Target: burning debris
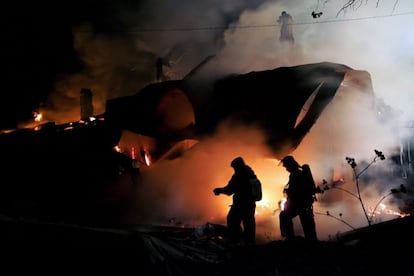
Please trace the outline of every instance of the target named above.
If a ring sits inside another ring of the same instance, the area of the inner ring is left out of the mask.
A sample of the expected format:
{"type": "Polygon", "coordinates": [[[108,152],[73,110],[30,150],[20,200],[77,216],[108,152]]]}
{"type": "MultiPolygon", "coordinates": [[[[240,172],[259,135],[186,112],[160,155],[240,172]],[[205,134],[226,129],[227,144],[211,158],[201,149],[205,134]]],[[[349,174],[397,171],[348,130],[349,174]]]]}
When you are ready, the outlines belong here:
{"type": "MultiPolygon", "coordinates": [[[[227,229],[220,222],[220,215],[205,216],[203,206],[213,209],[210,199],[203,196],[209,188],[207,182],[220,181],[212,172],[212,165],[218,166],[232,156],[233,151],[218,153],[207,138],[229,122],[259,125],[263,136],[254,136],[242,131],[233,131],[236,137],[225,148],[238,149],[237,141],[245,139],[251,143],[264,137],[265,144],[273,150],[262,155],[270,158],[273,172],[279,156],[297,149],[330,103],[343,96],[344,89],[353,88],[347,92],[373,96],[369,76],[366,72],[359,72],[342,65],[322,63],[232,76],[216,81],[211,98],[200,100],[195,94],[190,79],[183,81],[170,81],[150,85],[134,96],[108,101],[107,112],[62,125],[52,123],[38,124],[34,129],[21,129],[0,135],[3,157],[7,161],[2,167],[3,175],[13,175],[13,184],[1,186],[1,212],[11,216],[0,219],[3,237],[14,236],[5,243],[6,247],[26,249],[27,244],[66,251],[76,250],[93,254],[101,253],[104,246],[106,257],[126,251],[134,258],[133,264],[143,272],[167,274],[189,273],[208,274],[235,274],[248,271],[255,275],[276,273],[282,275],[295,271],[306,276],[309,271],[333,274],[359,271],[376,273],[383,270],[372,266],[372,247],[379,251],[379,245],[384,243],[393,248],[402,242],[400,232],[407,236],[413,228],[411,216],[405,217],[392,213],[400,219],[384,223],[372,223],[389,208],[382,202],[386,197],[408,192],[405,184],[393,189],[379,200],[376,206],[365,213],[369,220],[369,228],[359,229],[350,224],[341,212],[338,219],[332,211],[314,212],[348,225],[353,231],[338,234],[330,239],[311,246],[299,237],[289,245],[268,233],[276,228],[272,221],[273,189],[269,184],[269,178],[263,176],[263,199],[256,207],[256,220],[265,233],[253,248],[235,247],[229,243],[227,229]],[[183,164],[187,165],[185,170],[190,186],[173,174],[165,174],[164,166],[171,166],[173,173],[181,172],[183,164]],[[197,171],[194,156],[194,152],[203,169],[197,171]],[[30,235],[18,235],[23,229],[30,229],[30,235]],[[179,118],[170,118],[177,107],[179,118]],[[205,179],[194,178],[201,170],[205,179]],[[189,217],[182,210],[193,212],[189,217]],[[46,242],[44,233],[51,233],[46,242]],[[14,158],[23,155],[25,160],[14,158]],[[146,256],[142,260],[135,256],[146,256]]],[[[342,189],[347,179],[338,174],[332,184],[325,183],[318,191],[325,196],[317,201],[323,207],[332,189],[342,189]]],[[[354,157],[346,157],[347,164],[353,169],[358,186],[365,168],[357,174],[358,165],[354,157]]],[[[375,150],[375,159],[366,166],[386,159],[383,151],[375,150]]],[[[228,206],[225,202],[216,208],[225,213],[228,206]]],[[[397,275],[403,275],[403,268],[390,271],[397,275]]],[[[358,192],[355,196],[362,203],[362,194],[358,192]]],[[[279,210],[283,208],[283,201],[279,201],[279,210]]],[[[260,170],[260,163],[252,162],[260,170]]],[[[242,142],[244,150],[248,143],[242,142]]]]}
{"type": "MultiPolygon", "coordinates": [[[[178,141],[185,139],[199,139],[204,136],[214,133],[220,125],[227,121],[233,124],[251,124],[256,125],[263,130],[268,138],[266,142],[274,150],[274,154],[279,158],[295,149],[312,127],[327,105],[332,101],[341,85],[351,85],[368,97],[373,97],[369,74],[342,65],[329,63],[319,63],[290,67],[284,67],[271,70],[224,77],[205,87],[209,92],[201,91],[197,84],[195,75],[182,80],[166,81],[148,85],[135,95],[109,100],[106,109],[106,117],[108,124],[112,126],[155,138],[164,145],[160,144],[160,149],[164,146],[169,148],[178,141]],[[302,115],[303,107],[312,94],[313,100],[302,115]]],[[[157,158],[163,154],[159,153],[153,158],[157,158]]]]}
{"type": "MultiPolygon", "coordinates": [[[[4,149],[3,157],[11,161],[2,167],[3,174],[13,174],[18,185],[2,186],[2,209],[6,212],[18,214],[26,213],[94,224],[134,222],[163,223],[176,216],[185,225],[194,226],[213,219],[219,224],[228,206],[227,202],[220,202],[217,207],[206,210],[210,199],[203,195],[208,187],[221,180],[223,172],[215,173],[212,169],[224,162],[239,148],[247,149],[246,145],[265,144],[266,151],[254,153],[275,162],[279,157],[297,149],[330,104],[352,94],[368,99],[373,100],[372,84],[368,73],[352,69],[344,65],[328,63],[316,63],[223,77],[204,87],[208,92],[201,93],[193,75],[178,81],[168,81],[150,84],[135,95],[109,100],[105,113],[62,125],[52,123],[40,124],[36,129],[20,129],[0,136],[1,144],[4,149]],[[225,152],[216,153],[209,139],[213,135],[220,135],[220,130],[228,126],[236,137],[224,148],[232,149],[225,152]],[[244,131],[235,131],[239,125],[253,126],[261,135],[251,135],[244,131]],[[24,168],[14,156],[23,156],[37,161],[24,168]],[[27,203],[16,209],[16,200],[27,203]],[[195,177],[200,170],[205,177],[201,179],[195,177]],[[182,170],[187,179],[176,177],[182,170]],[[193,214],[183,216],[189,209],[193,214]]],[[[263,239],[274,239],[274,225],[271,211],[274,205],[271,195],[275,185],[273,178],[265,174],[263,188],[264,196],[257,209],[258,220],[265,231],[263,239]]]]}
{"type": "MultiPolygon", "coordinates": [[[[366,207],[361,194],[361,186],[360,179],[363,173],[373,164],[378,160],[385,160],[385,156],[383,152],[375,149],[375,156],[371,162],[369,163],[361,170],[359,172],[356,170],[358,165],[354,158],[348,157],[345,158],[347,162],[353,171],[354,180],[356,188],[356,192],[355,193],[341,187],[344,182],[342,178],[337,181],[334,181],[329,185],[327,181],[323,179],[322,187],[317,187],[318,193],[323,193],[332,189],[336,189],[340,190],[357,199],[362,207],[362,210],[368,223],[368,226],[371,226],[374,222],[374,217],[384,214],[390,214],[394,216],[400,217],[404,217],[410,215],[400,211],[393,211],[388,209],[385,204],[382,203],[387,197],[401,193],[407,194],[407,188],[402,184],[397,188],[392,188],[390,192],[380,198],[376,204],[371,210],[367,211],[366,207]],[[378,210],[379,207],[382,211],[378,210]]],[[[339,219],[336,217],[332,216],[328,210],[325,215],[339,219]]],[[[356,229],[348,223],[341,219],[340,220],[352,228],[356,229]]],[[[341,212],[338,216],[342,217],[341,212]]]]}

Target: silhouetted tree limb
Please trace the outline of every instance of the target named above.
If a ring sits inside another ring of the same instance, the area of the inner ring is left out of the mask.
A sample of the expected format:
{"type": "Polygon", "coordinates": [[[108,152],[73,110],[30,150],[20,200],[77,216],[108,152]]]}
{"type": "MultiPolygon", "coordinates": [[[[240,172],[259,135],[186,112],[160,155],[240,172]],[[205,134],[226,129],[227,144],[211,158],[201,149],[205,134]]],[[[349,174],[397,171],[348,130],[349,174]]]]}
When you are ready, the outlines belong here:
{"type": "MultiPolygon", "coordinates": [[[[371,214],[369,215],[365,208],[361,195],[359,181],[359,177],[374,163],[379,159],[384,161],[386,158],[382,151],[375,149],[374,151],[376,156],[374,158],[367,166],[358,173],[356,171],[357,164],[354,158],[348,157],[345,158],[347,162],[351,167],[353,171],[354,177],[355,182],[357,190],[357,194],[351,192],[335,185],[339,184],[344,182],[338,181],[331,184],[331,186],[328,186],[328,182],[324,179],[322,184],[323,188],[317,187],[318,193],[323,193],[328,190],[333,189],[338,189],[347,193],[355,198],[359,200],[360,203],[368,223],[368,227],[372,225],[374,215],[377,208],[382,201],[387,197],[393,194],[402,193],[407,193],[407,190],[403,184],[400,185],[399,188],[395,188],[391,189],[389,193],[384,196],[379,200],[371,214]]],[[[331,216],[328,210],[326,215],[331,216]]]]}
{"type": "Polygon", "coordinates": [[[327,213],[317,212],[315,210],[315,214],[322,215],[324,215],[330,217],[339,221],[343,223],[352,229],[355,230],[356,228],[351,225],[341,218],[342,216],[342,215],[340,212],[339,217],[333,215],[328,211],[325,212],[327,213]]]}
{"type": "MultiPolygon", "coordinates": [[[[352,9],[354,10],[357,9],[364,4],[367,4],[369,0],[348,0],[340,9],[337,13],[336,16],[338,16],[342,13],[345,13],[347,10],[352,9]]],[[[396,5],[397,5],[399,0],[395,0],[393,8],[393,12],[395,9],[396,5]]],[[[323,4],[325,4],[331,1],[332,0],[323,0],[323,4]]],[[[376,7],[378,7],[380,2],[380,0],[376,0],[376,7]]],[[[319,7],[319,2],[322,0],[317,0],[317,7],[319,7]]]]}

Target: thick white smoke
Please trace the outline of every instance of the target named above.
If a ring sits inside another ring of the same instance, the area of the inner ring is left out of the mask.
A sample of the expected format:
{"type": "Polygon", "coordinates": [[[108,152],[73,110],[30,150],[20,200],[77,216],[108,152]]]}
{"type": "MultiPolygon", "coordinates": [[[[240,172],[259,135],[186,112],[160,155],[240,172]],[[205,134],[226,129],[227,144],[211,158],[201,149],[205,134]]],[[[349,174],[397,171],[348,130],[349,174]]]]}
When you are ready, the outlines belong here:
{"type": "MultiPolygon", "coordinates": [[[[395,7],[392,1],[369,1],[355,9],[350,9],[337,15],[343,1],[329,1],[317,7],[317,1],[190,1],[143,1],[138,7],[123,9],[116,7],[129,29],[121,36],[96,35],[87,27],[74,30],[76,48],[87,66],[84,72],[63,78],[56,85],[56,90],[50,97],[49,110],[48,117],[57,122],[77,120],[79,115],[79,88],[86,87],[93,89],[96,113],[104,112],[105,101],[111,98],[135,93],[146,84],[155,81],[155,61],[159,56],[169,61],[165,69],[171,78],[179,80],[208,55],[216,56],[206,67],[204,73],[243,73],[279,67],[326,61],[345,64],[356,70],[364,70],[370,73],[375,94],[399,114],[397,125],[413,118],[412,109],[414,81],[412,77],[414,36],[409,35],[414,19],[414,3],[410,0],[399,1],[395,7]],[[295,23],[292,27],[295,40],[293,47],[279,43],[279,27],[276,21],[282,10],[291,14],[295,23]],[[324,14],[318,19],[312,18],[311,13],[316,8],[324,14]]],[[[277,160],[270,158],[267,149],[263,146],[260,131],[241,126],[236,129],[223,129],[196,147],[182,159],[156,165],[146,173],[143,185],[138,194],[137,207],[130,216],[159,223],[174,218],[188,224],[199,224],[207,221],[225,223],[226,206],[232,202],[230,198],[213,196],[212,189],[216,186],[224,185],[231,175],[229,161],[237,155],[243,155],[265,183],[265,207],[259,206],[258,224],[263,235],[272,238],[279,238],[277,215],[273,215],[288,175],[277,164],[277,160]]],[[[301,163],[310,163],[318,183],[333,176],[332,168],[339,168],[349,173],[351,169],[345,162],[345,156],[354,157],[357,161],[370,160],[374,149],[382,150],[386,156],[394,155],[397,142],[388,125],[380,125],[369,111],[363,98],[353,98],[352,88],[341,87],[339,95],[326,110],[297,150],[293,153],[301,163]]],[[[325,192],[315,206],[316,211],[322,214],[329,210],[331,214],[341,213],[343,219],[356,227],[365,226],[366,222],[359,201],[335,191],[325,192]]],[[[349,230],[349,226],[327,216],[317,215],[318,232],[323,239],[340,231],[349,230]]],[[[367,204],[372,205],[388,190],[400,184],[391,179],[385,183],[371,183],[370,188],[364,189],[367,204]],[[380,188],[370,189],[377,184],[380,188]]],[[[351,175],[344,187],[352,191],[355,187],[351,175]]],[[[372,167],[384,165],[392,166],[387,160],[381,163],[377,161],[372,167]]]]}

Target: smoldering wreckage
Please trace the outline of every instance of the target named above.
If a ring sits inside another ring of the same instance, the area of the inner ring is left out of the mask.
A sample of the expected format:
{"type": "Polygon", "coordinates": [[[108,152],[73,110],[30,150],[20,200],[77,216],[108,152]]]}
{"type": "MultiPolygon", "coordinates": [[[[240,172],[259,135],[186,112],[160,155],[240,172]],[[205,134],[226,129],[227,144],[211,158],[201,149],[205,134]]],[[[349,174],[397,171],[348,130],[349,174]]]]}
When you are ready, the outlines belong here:
{"type": "Polygon", "coordinates": [[[323,62],[227,76],[202,82],[194,73],[182,79],[151,83],[134,95],[108,100],[105,113],[93,117],[91,105],[91,93],[86,89],[81,92],[81,121],[60,125],[47,123],[32,129],[18,129],[0,135],[3,163],[0,170],[7,180],[2,183],[0,194],[2,248],[10,258],[30,258],[44,254],[51,258],[57,252],[75,252],[70,259],[72,265],[93,254],[100,256],[99,267],[105,267],[117,261],[144,274],[159,275],[286,275],[294,272],[300,275],[345,275],[359,273],[389,273],[405,275],[409,267],[402,265],[410,260],[410,253],[398,253],[402,244],[409,250],[412,246],[410,235],[414,225],[411,216],[345,233],[336,240],[309,245],[302,240],[289,244],[278,240],[248,248],[235,248],[226,242],[226,226],[210,223],[193,228],[149,225],[127,225],[120,223],[119,219],[127,207],[115,199],[105,200],[106,193],[120,181],[140,182],[135,163],[149,168],[154,162],[179,158],[196,143],[202,143],[203,137],[215,131],[220,122],[229,121],[258,125],[266,134],[266,142],[278,159],[292,152],[301,142],[344,83],[353,87],[352,93],[367,93],[374,103],[374,94],[369,72],[356,70],[341,64],[323,62]],[[394,251],[384,265],[379,266],[376,261],[385,257],[376,255],[387,248],[394,251]],[[305,103],[313,100],[299,122],[297,122],[305,103]]]}

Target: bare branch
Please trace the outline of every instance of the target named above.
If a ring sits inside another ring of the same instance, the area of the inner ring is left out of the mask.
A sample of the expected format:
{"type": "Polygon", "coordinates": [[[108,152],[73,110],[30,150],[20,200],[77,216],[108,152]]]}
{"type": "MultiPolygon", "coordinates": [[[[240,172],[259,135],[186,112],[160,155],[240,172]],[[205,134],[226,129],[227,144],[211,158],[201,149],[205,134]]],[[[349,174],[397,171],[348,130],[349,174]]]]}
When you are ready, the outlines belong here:
{"type": "Polygon", "coordinates": [[[399,0],[396,0],[394,4],[392,12],[394,12],[397,4],[398,4],[399,0]]]}
{"type": "MultiPolygon", "coordinates": [[[[344,13],[345,14],[347,10],[351,9],[355,10],[359,8],[364,4],[366,5],[367,4],[369,0],[348,0],[340,9],[337,13],[336,15],[337,17],[342,13],[344,13]]],[[[395,0],[395,1],[392,12],[394,12],[395,9],[399,1],[400,0],[395,0]]],[[[380,1],[381,0],[377,0],[376,3],[376,8],[378,8],[380,1]]],[[[324,3],[328,2],[328,0],[324,0],[326,1],[324,3]]],[[[319,5],[319,0],[318,1],[318,7],[319,5]]]]}
{"type": "MultiPolygon", "coordinates": [[[[355,10],[356,9],[357,9],[365,2],[366,5],[368,2],[368,0],[349,0],[348,2],[344,4],[342,8],[340,9],[336,15],[337,16],[339,16],[339,14],[347,12],[345,11],[351,8],[355,10]]],[[[376,0],[378,1],[380,0],[376,0]]]]}

